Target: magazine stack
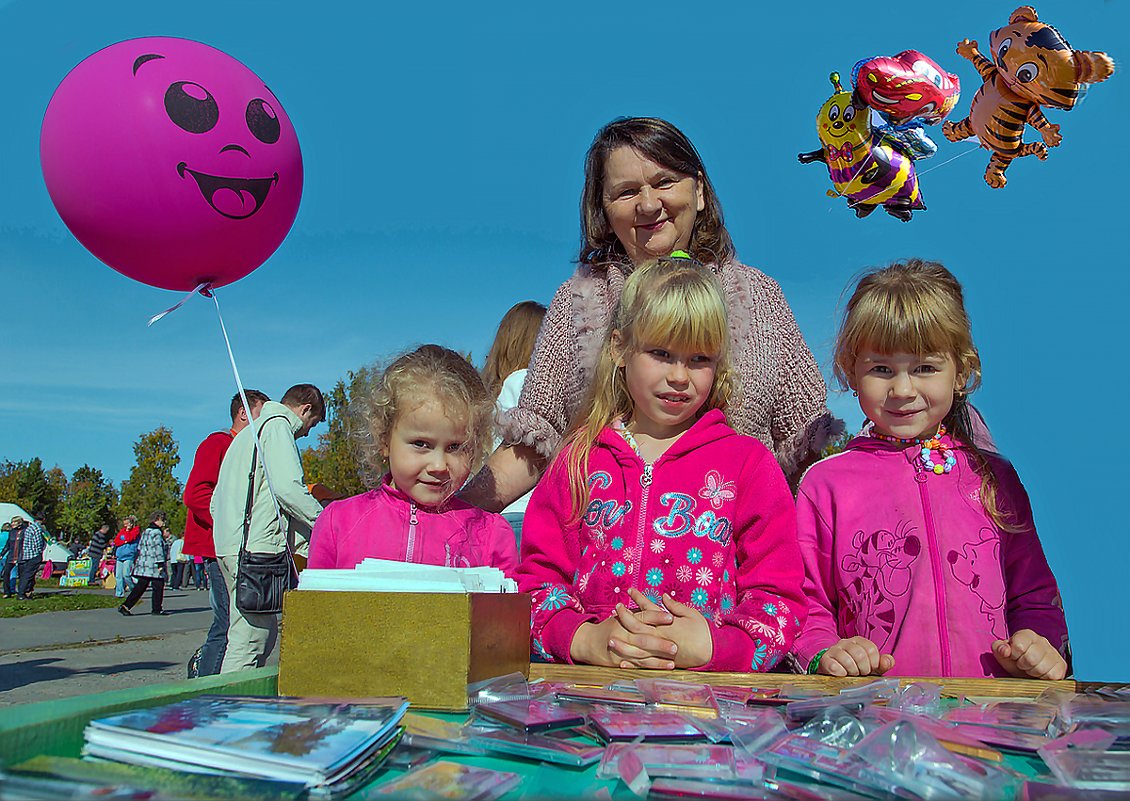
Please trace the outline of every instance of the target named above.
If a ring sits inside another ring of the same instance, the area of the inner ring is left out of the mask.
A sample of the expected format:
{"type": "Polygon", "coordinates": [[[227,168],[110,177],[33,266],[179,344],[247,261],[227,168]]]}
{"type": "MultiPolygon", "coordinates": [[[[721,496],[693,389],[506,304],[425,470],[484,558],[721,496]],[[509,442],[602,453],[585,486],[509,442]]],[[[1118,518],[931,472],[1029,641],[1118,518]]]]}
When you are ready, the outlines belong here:
{"type": "Polygon", "coordinates": [[[380,698],[346,702],[322,699],[201,696],[169,705],[124,713],[92,721],[85,731],[84,757],[211,775],[269,780],[304,785],[312,797],[339,797],[351,793],[371,780],[401,736],[400,722],[409,705],[404,698],[380,698]]]}

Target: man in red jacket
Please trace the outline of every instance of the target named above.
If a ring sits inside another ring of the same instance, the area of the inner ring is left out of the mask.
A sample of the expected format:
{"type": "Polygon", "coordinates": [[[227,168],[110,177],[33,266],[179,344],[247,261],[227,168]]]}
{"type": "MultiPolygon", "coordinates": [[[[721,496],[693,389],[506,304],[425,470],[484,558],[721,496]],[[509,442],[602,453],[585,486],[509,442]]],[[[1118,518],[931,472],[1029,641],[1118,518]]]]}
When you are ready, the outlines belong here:
{"type": "MultiPolygon", "coordinates": [[[[185,489],[183,501],[188,510],[185,528],[183,553],[203,557],[206,572],[213,619],[204,644],[189,662],[189,677],[215,675],[220,672],[227,644],[229,594],[217,562],[213,540],[213,521],[210,511],[210,504],[223,458],[235,435],[250,423],[238,392],[230,402],[232,425],[229,431],[219,431],[209,435],[198,447],[185,489]]],[[[257,390],[244,390],[251,410],[251,419],[257,418],[264,402],[270,400],[267,395],[257,390]]]]}

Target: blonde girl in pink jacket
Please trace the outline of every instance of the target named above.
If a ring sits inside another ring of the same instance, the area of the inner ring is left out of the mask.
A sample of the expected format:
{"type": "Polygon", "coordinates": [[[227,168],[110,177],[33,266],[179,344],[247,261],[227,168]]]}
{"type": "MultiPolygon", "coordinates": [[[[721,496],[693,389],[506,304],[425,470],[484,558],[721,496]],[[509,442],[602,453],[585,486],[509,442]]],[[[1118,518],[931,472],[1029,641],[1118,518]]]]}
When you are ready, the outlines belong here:
{"type": "Polygon", "coordinates": [[[425,345],[394,360],[368,391],[355,391],[358,452],[366,472],[363,477],[370,491],[330,504],[319,517],[312,532],[308,568],[352,568],[366,558],[372,558],[458,567],[495,566],[512,576],[517,564],[517,547],[513,531],[500,515],[481,510],[453,497],[491,445],[494,403],[477,372],[460,354],[436,345],[425,345]]]}
{"type": "Polygon", "coordinates": [[[531,498],[523,528],[519,589],[532,594],[531,651],[545,661],[668,670],[767,671],[784,658],[804,620],[803,569],[796,541],[794,505],[784,475],[772,453],[759,440],[733,431],[722,412],[734,387],[724,294],[714,274],[688,258],[669,258],[641,265],[628,279],[598,362],[591,393],[563,446],[531,498]]]}
{"type": "Polygon", "coordinates": [[[856,396],[870,424],[838,454],[813,465],[801,482],[797,500],[798,534],[806,571],[805,590],[809,605],[808,623],[793,646],[794,655],[807,672],[830,675],[1011,676],[1058,680],[1070,672],[1070,649],[1059,593],[1036,534],[1028,498],[1012,466],[1003,457],[974,445],[967,396],[980,382],[981,365],[958,281],[940,264],[911,259],[864,275],[848,303],[835,348],[835,374],[856,396]]]}

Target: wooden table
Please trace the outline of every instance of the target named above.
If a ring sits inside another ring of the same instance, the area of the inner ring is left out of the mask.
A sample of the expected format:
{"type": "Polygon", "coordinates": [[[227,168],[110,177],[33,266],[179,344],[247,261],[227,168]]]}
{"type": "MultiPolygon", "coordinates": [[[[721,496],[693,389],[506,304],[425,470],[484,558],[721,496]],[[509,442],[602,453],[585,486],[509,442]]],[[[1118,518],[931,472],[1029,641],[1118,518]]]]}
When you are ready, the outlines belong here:
{"type": "MultiPolygon", "coordinates": [[[[843,678],[776,673],[736,673],[718,672],[710,673],[684,670],[664,671],[534,663],[530,667],[530,680],[539,679],[550,681],[587,684],[596,686],[643,677],[675,679],[704,684],[767,687],[778,687],[785,684],[791,684],[835,690],[875,681],[875,676],[843,678]]],[[[1083,683],[1068,679],[1055,682],[1025,679],[908,677],[899,677],[902,686],[915,682],[939,683],[947,694],[955,696],[963,695],[978,698],[1035,698],[1050,687],[1073,692],[1081,692],[1088,687],[1109,686],[1098,683],[1083,683]]]]}

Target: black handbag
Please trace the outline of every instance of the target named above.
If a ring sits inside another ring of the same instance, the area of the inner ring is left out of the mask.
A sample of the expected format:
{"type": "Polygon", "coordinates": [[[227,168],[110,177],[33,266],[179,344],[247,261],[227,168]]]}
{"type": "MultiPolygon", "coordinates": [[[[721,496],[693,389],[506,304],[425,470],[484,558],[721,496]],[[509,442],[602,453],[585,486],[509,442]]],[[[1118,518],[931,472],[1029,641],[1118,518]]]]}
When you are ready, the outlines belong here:
{"type": "Polygon", "coordinates": [[[258,452],[257,448],[253,450],[243,528],[243,538],[238,557],[235,600],[237,609],[243,614],[281,614],[284,593],[294,586],[296,570],[288,547],[279,553],[253,553],[246,550],[250,526],[258,452]]]}

